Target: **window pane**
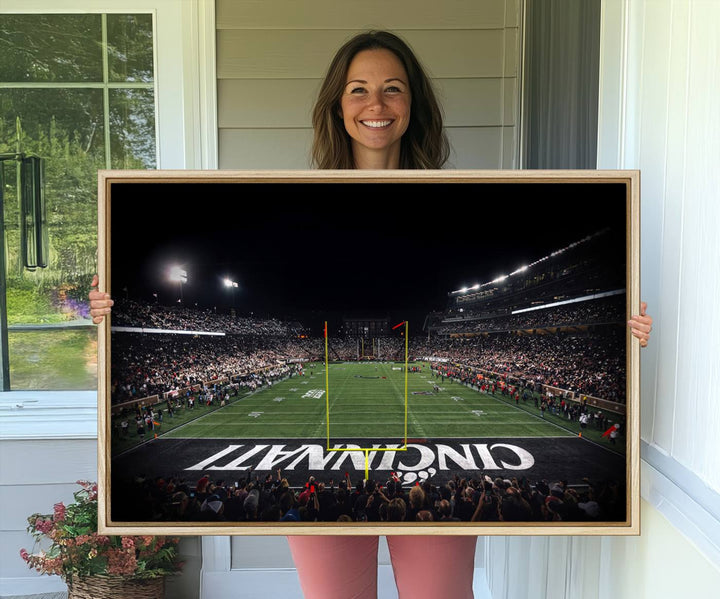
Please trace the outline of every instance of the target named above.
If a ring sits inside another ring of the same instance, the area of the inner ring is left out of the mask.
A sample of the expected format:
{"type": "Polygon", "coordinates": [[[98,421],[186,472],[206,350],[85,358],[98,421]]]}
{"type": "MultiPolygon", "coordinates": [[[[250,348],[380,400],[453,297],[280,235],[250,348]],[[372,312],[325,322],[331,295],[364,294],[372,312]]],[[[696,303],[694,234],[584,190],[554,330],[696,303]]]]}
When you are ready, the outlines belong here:
{"type": "Polygon", "coordinates": [[[5,225],[10,371],[11,389],[90,389],[96,386],[96,370],[89,364],[95,362],[96,329],[89,324],[86,300],[90,278],[97,267],[97,170],[105,166],[102,89],[10,89],[3,92],[0,104],[0,153],[17,150],[42,157],[45,162],[44,173],[47,227],[50,250],[48,267],[31,271],[24,268],[22,262],[15,160],[6,160],[3,165],[5,179],[3,208],[5,225]],[[86,330],[69,330],[65,328],[78,323],[85,324],[86,330]],[[28,325],[46,328],[41,331],[27,331],[28,325]]]}
{"type": "Polygon", "coordinates": [[[138,89],[124,90],[115,90],[110,90],[110,115],[111,163],[113,169],[137,169],[154,168],[156,164],[154,98],[153,90],[138,89]]]}
{"type": "MultiPolygon", "coordinates": [[[[21,281],[32,280],[44,291],[61,284],[74,285],[84,269],[94,269],[96,246],[97,209],[97,170],[104,167],[104,135],[102,90],[54,89],[39,89],[29,90],[13,89],[4,91],[0,103],[0,153],[18,151],[39,156],[45,160],[45,193],[50,249],[50,263],[48,268],[31,273],[23,269],[20,257],[17,190],[15,184],[16,161],[5,161],[5,231],[7,238],[7,274],[12,288],[21,281]]],[[[9,311],[9,322],[26,322],[15,313],[9,311]]]]}
{"type": "Polygon", "coordinates": [[[0,66],[0,83],[47,83],[48,87],[0,87],[0,153],[5,155],[0,167],[3,174],[3,214],[2,249],[6,257],[8,339],[11,389],[96,389],[97,329],[89,318],[87,297],[93,274],[97,273],[97,170],[107,168],[152,168],[156,165],[152,21],[151,16],[108,15],[108,59],[114,78],[129,82],[130,89],[110,89],[103,77],[102,15],[0,15],[0,47],[7,50],[0,66]],[[35,221],[46,219],[50,253],[47,268],[25,269],[22,253],[16,154],[38,156],[44,160],[44,212],[35,221]]]}
{"type": "Polygon", "coordinates": [[[101,161],[104,155],[104,126],[102,89],[57,88],[49,89],[10,89],[0,91],[0,152],[20,150],[26,153],[34,153],[44,158],[58,158],[61,162],[65,152],[72,148],[101,161]],[[17,132],[18,125],[22,131],[20,139],[17,132]]]}
{"type": "Polygon", "coordinates": [[[107,28],[109,80],[115,82],[153,82],[153,47],[152,14],[142,15],[107,15],[107,28]]]}
{"type": "Polygon", "coordinates": [[[96,327],[87,326],[81,329],[68,328],[60,330],[56,329],[9,332],[9,351],[12,357],[12,365],[11,380],[13,389],[41,389],[64,390],[93,389],[97,387],[97,336],[96,327]]]}
{"type": "Polygon", "coordinates": [[[0,47],[2,54],[0,65],[0,82],[75,82],[102,81],[101,15],[60,14],[54,15],[5,15],[0,15],[0,47]]]}

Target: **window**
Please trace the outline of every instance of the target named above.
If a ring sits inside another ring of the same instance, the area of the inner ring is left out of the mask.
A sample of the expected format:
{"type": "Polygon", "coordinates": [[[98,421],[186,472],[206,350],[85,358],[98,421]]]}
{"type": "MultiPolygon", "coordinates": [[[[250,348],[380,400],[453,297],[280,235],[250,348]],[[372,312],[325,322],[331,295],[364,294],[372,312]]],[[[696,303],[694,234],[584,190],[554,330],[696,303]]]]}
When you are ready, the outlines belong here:
{"type": "Polygon", "coordinates": [[[93,274],[97,273],[97,169],[155,168],[157,151],[155,117],[154,33],[153,14],[7,14],[0,19],[0,165],[2,189],[2,243],[0,257],[5,259],[5,286],[0,285],[3,337],[0,354],[3,364],[0,390],[45,389],[96,389],[96,329],[89,319],[86,297],[93,274]],[[25,225],[21,209],[25,188],[19,184],[19,166],[22,157],[40,157],[43,163],[44,203],[34,222],[43,224],[47,237],[46,266],[28,267],[22,250],[25,225]]]}

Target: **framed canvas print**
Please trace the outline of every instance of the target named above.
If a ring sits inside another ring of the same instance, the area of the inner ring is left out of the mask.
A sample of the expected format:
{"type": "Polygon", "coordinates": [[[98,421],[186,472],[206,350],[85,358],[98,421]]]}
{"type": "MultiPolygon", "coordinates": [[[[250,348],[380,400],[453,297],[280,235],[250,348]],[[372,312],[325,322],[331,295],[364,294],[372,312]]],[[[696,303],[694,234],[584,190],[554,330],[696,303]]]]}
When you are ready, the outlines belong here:
{"type": "Polygon", "coordinates": [[[99,430],[100,530],[110,534],[419,534],[548,535],[639,534],[639,345],[625,323],[639,308],[639,173],[635,171],[259,171],[101,171],[99,175],[100,285],[115,300],[111,315],[100,325],[99,430]]]}

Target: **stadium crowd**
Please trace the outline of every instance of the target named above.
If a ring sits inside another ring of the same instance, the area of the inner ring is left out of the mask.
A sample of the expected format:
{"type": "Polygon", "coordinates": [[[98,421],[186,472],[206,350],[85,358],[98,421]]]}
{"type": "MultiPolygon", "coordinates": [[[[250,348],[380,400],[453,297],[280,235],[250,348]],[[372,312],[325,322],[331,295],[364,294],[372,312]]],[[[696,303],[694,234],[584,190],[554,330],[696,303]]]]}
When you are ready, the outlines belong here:
{"type": "Polygon", "coordinates": [[[508,378],[524,379],[540,385],[547,385],[581,394],[589,395],[621,403],[625,401],[625,365],[623,357],[624,330],[614,328],[599,333],[578,335],[566,333],[551,335],[506,335],[500,334],[480,337],[439,339],[421,346],[413,346],[413,356],[444,356],[451,364],[444,367],[451,377],[467,382],[475,380],[478,374],[491,373],[508,378]]]}
{"type": "Polygon", "coordinates": [[[236,317],[230,314],[219,313],[214,310],[182,305],[165,306],[121,298],[117,300],[113,312],[113,326],[171,330],[218,332],[237,335],[260,336],[279,336],[298,335],[304,332],[302,325],[297,322],[287,322],[271,318],[236,317]]]}
{"type": "Polygon", "coordinates": [[[316,479],[312,476],[295,486],[280,470],[260,476],[250,470],[245,478],[236,481],[213,479],[206,475],[192,482],[176,477],[152,478],[141,475],[113,481],[112,519],[116,521],[213,522],[275,522],[284,524],[318,522],[445,522],[449,523],[486,522],[612,522],[625,520],[625,493],[622,484],[615,481],[585,481],[582,485],[569,485],[565,482],[541,480],[532,483],[526,478],[493,478],[478,472],[462,479],[458,474],[439,484],[427,480],[406,488],[393,476],[383,483],[372,479],[352,484],[348,474],[340,481],[316,479]]]}
{"type": "Polygon", "coordinates": [[[625,310],[625,294],[611,297],[528,312],[504,315],[487,315],[483,317],[481,312],[463,311],[461,319],[457,315],[450,321],[442,318],[429,330],[438,335],[463,334],[504,331],[529,330],[553,327],[583,326],[623,322],[625,310]]]}
{"type": "MultiPolygon", "coordinates": [[[[203,382],[231,379],[251,382],[268,371],[289,364],[324,360],[324,339],[316,338],[229,335],[221,336],[112,332],[113,362],[111,385],[111,398],[113,403],[120,403],[154,395],[179,392],[203,382]]],[[[329,350],[330,360],[355,360],[358,356],[357,340],[345,339],[334,339],[329,350]]]]}
{"type": "Polygon", "coordinates": [[[218,380],[236,378],[249,380],[285,363],[283,356],[274,345],[251,342],[249,337],[217,337],[162,334],[144,334],[112,333],[113,365],[111,383],[111,397],[113,404],[155,395],[178,392],[193,386],[218,380]]]}
{"type": "MultiPolygon", "coordinates": [[[[112,403],[118,403],[170,392],[177,392],[200,383],[222,379],[251,381],[266,371],[285,364],[325,360],[325,339],[298,333],[294,324],[271,320],[236,319],[242,324],[226,327],[232,317],[188,308],[169,309],[131,302],[124,307],[120,304],[114,324],[134,322],[125,316],[128,309],[140,320],[165,327],[172,323],[163,319],[172,313],[176,327],[192,331],[223,331],[224,335],[112,332],[113,362],[111,388],[112,403]]],[[[580,333],[566,331],[545,335],[538,334],[520,335],[503,332],[472,336],[431,335],[413,338],[409,344],[410,359],[449,362],[465,382],[479,372],[490,372],[618,402],[625,401],[624,326],[600,325],[580,333]]],[[[333,338],[328,341],[328,357],[331,361],[358,360],[362,353],[358,339],[333,338]]],[[[379,359],[404,360],[404,338],[387,336],[379,341],[379,359]]],[[[555,323],[606,317],[598,315],[603,311],[587,311],[588,306],[560,307],[555,323]]]]}

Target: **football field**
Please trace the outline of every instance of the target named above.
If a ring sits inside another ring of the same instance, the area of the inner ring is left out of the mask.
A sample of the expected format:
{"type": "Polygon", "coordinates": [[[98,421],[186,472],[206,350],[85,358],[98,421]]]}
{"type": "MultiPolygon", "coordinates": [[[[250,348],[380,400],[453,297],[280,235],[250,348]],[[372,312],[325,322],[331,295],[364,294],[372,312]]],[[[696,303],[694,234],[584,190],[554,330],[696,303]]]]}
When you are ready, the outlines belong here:
{"type": "Polygon", "coordinates": [[[530,480],[565,480],[578,485],[587,479],[624,481],[626,469],[625,441],[612,446],[599,430],[580,430],[579,424],[549,413],[541,414],[532,399],[517,402],[506,396],[489,394],[434,374],[427,363],[410,364],[406,373],[404,363],[354,362],[330,364],[327,372],[324,363],[306,364],[302,373],[251,392],[242,392],[225,406],[183,408],[171,420],[168,416],[152,436],[143,442],[131,437],[125,439],[126,446],[115,445],[112,462],[113,476],[126,480],[140,474],[144,476],[195,478],[204,474],[229,480],[260,474],[274,476],[280,468],[293,485],[302,485],[308,476],[338,480],[344,471],[354,479],[370,476],[383,480],[393,471],[405,485],[428,479],[441,482],[453,476],[526,477],[530,480]]]}
{"type": "Polygon", "coordinates": [[[163,435],[171,438],[306,439],[354,440],[361,447],[372,446],[372,440],[391,440],[402,443],[407,439],[507,437],[553,437],[574,436],[571,432],[537,415],[456,382],[434,376],[428,364],[410,364],[407,374],[403,363],[354,362],[350,363],[331,363],[326,377],[325,364],[306,365],[304,373],[250,394],[218,410],[210,412],[163,435]]]}

